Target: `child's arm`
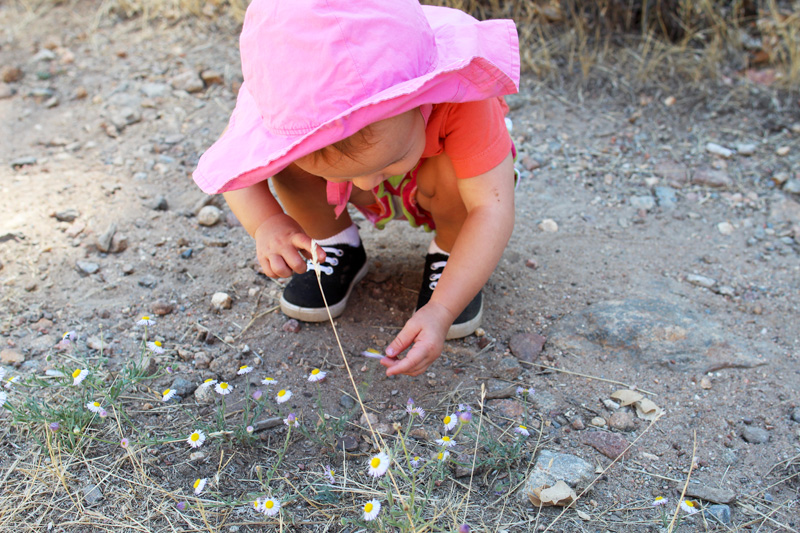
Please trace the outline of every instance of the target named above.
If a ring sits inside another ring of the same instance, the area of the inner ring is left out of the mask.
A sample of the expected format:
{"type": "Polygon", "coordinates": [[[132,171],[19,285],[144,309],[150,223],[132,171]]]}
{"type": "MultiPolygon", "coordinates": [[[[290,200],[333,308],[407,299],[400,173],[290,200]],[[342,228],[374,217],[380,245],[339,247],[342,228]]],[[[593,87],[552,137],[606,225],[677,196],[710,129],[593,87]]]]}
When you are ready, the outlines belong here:
{"type": "MultiPolygon", "coordinates": [[[[246,188],[223,193],[225,199],[230,208],[246,230],[255,239],[257,258],[265,274],[269,277],[289,277],[294,272],[303,274],[306,270],[306,261],[298,252],[302,249],[311,255],[311,239],[302,229],[297,222],[285,213],[270,191],[268,182],[264,180],[246,188]]],[[[319,246],[317,250],[321,260],[324,260],[324,253],[319,246]]]]}
{"type": "Polygon", "coordinates": [[[448,329],[455,319],[484,285],[497,265],[513,230],[514,218],[514,195],[513,162],[510,154],[498,166],[482,175],[458,181],[458,188],[468,214],[453,247],[444,272],[438,283],[428,304],[419,309],[411,318],[386,350],[387,357],[380,361],[388,367],[387,375],[406,374],[414,376],[421,374],[440,355],[448,329]],[[394,358],[413,343],[413,347],[401,361],[394,358]]]}

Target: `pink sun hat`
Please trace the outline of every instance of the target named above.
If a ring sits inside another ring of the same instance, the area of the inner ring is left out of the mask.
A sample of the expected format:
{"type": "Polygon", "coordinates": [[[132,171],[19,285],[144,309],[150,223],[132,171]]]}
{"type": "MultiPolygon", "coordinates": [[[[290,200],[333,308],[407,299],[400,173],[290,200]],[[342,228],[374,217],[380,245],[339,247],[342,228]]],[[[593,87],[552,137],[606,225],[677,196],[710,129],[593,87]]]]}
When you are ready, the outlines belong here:
{"type": "Polygon", "coordinates": [[[459,10],[421,5],[415,0],[253,0],[246,12],[240,43],[244,81],[226,131],[201,157],[192,178],[205,193],[213,194],[247,187],[276,174],[297,159],[347,137],[370,124],[427,104],[475,101],[518,92],[520,64],[516,29],[512,20],[479,21],[459,10]]]}

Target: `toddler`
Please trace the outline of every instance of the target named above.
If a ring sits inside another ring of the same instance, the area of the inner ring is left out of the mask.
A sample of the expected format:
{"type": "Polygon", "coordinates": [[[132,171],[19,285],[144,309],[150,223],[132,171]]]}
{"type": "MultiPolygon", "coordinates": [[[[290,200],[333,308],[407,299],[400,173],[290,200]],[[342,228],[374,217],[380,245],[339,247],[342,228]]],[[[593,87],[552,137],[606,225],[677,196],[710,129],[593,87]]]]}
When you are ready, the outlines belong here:
{"type": "Polygon", "coordinates": [[[480,22],[458,10],[420,5],[416,0],[253,0],[247,11],[240,41],[244,79],[232,117],[222,137],[201,157],[193,178],[206,193],[223,193],[228,205],[255,241],[258,259],[267,277],[292,277],[281,298],[282,312],[303,321],[322,321],[328,318],[310,259],[313,238],[317,243],[323,289],[333,316],[343,313],[352,289],[367,273],[367,258],[357,230],[345,208],[349,201],[379,228],[395,218],[436,233],[428,251],[415,313],[387,348],[382,363],[390,374],[420,375],[441,353],[445,339],[469,336],[479,326],[483,310],[482,289],[498,262],[513,230],[515,178],[512,143],[504,122],[507,108],[502,96],[518,91],[519,55],[514,22],[503,20],[480,22]],[[271,193],[266,179],[270,178],[281,204],[271,193]],[[405,358],[397,357],[410,346],[405,358]]]}

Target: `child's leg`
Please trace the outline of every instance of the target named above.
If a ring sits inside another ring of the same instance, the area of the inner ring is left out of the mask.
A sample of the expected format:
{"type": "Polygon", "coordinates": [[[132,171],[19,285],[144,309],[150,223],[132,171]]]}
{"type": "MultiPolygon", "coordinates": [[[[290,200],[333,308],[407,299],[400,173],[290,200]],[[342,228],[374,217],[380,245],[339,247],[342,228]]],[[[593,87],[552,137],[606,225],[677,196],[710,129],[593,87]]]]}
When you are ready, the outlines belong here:
{"type": "Polygon", "coordinates": [[[310,237],[320,240],[334,236],[353,224],[346,210],[337,219],[334,210],[334,206],[328,204],[327,200],[326,183],[324,179],[291,166],[272,178],[277,195],[286,213],[296,221],[310,237]]]}

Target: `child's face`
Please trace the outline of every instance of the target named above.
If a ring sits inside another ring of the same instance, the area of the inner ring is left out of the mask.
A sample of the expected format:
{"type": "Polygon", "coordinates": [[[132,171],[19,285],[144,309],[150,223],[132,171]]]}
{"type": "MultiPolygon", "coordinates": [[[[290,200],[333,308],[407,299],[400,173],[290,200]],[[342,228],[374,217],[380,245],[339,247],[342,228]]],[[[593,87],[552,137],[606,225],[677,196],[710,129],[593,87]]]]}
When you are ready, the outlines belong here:
{"type": "Polygon", "coordinates": [[[357,146],[352,157],[342,154],[334,154],[329,163],[322,158],[306,156],[295,161],[296,165],[305,171],[333,182],[341,182],[352,181],[355,186],[363,190],[371,190],[390,176],[406,174],[417,164],[425,147],[425,126],[423,117],[418,109],[413,109],[400,115],[374,123],[370,127],[369,141],[363,146],[357,146]]]}

